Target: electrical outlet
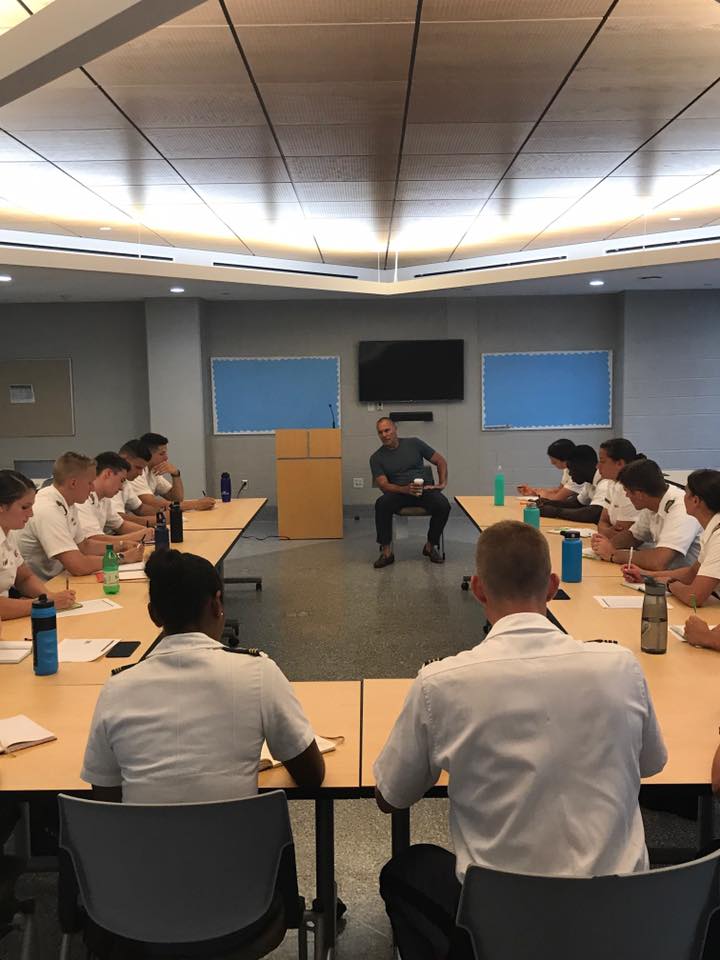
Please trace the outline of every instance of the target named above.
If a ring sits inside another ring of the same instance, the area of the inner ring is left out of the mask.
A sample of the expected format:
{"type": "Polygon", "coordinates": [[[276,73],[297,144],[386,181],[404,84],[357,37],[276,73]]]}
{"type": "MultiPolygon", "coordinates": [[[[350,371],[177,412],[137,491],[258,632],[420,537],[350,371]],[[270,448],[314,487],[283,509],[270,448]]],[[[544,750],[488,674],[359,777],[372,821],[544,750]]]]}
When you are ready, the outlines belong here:
{"type": "Polygon", "coordinates": [[[355,477],[353,480],[353,488],[358,489],[364,488],[364,478],[355,477]]]}

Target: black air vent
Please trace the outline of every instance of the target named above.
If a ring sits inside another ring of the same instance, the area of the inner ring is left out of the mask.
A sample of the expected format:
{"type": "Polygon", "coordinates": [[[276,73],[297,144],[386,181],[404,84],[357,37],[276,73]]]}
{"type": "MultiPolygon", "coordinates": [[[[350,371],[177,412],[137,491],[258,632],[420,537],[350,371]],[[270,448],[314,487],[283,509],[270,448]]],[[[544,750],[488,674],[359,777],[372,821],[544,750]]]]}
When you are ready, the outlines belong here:
{"type": "Polygon", "coordinates": [[[644,250],[666,248],[710,242],[715,242],[720,241],[720,236],[695,238],[657,243],[628,246],[624,247],[610,248],[605,250],[605,254],[611,254],[627,252],[634,252],[640,250],[644,250]]]}
{"type": "Polygon", "coordinates": [[[255,270],[283,274],[295,274],[320,277],[348,279],[359,279],[358,275],[345,274],[286,268],[279,268],[256,265],[241,264],[226,262],[214,261],[212,265],[216,267],[226,267],[238,269],[255,270]]]}
{"type": "Polygon", "coordinates": [[[508,267],[556,262],[563,261],[569,259],[564,255],[552,257],[513,261],[470,267],[415,274],[415,278],[431,277],[489,270],[508,267]]]}

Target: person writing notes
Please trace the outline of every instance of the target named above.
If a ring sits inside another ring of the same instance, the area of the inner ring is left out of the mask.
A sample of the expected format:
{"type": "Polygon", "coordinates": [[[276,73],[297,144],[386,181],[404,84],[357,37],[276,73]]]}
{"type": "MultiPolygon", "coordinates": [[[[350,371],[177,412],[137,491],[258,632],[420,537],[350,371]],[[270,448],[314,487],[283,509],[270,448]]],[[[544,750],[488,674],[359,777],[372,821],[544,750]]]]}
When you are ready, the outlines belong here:
{"type": "Polygon", "coordinates": [[[145,540],[151,536],[146,525],[141,525],[126,519],[117,511],[114,498],[120,493],[130,468],[129,463],[117,453],[109,451],[100,454],[95,458],[96,474],[92,490],[87,500],[78,506],[78,518],[87,538],[105,543],[111,543],[122,551],[126,542],[145,540]]]}
{"type": "Polygon", "coordinates": [[[407,808],[422,798],[444,769],[449,775],[449,824],[455,853],[427,844],[412,846],[393,857],[381,872],[380,886],[401,956],[411,958],[447,956],[462,882],[468,863],[523,874],[590,876],[648,871],[648,859],[638,798],[641,778],[663,770],[667,754],[643,672],[631,651],[612,642],[578,642],[554,626],[546,617],[546,604],[559,588],[545,537],[530,525],[507,520],[487,527],[479,538],[471,587],[493,627],[480,645],[421,668],[374,768],[377,804],[384,813],[407,808]]]}
{"type": "Polygon", "coordinates": [[[185,492],[180,469],[168,460],[168,438],[156,433],[145,433],[138,440],[150,450],[151,458],[141,474],[131,482],[132,489],[142,503],[152,507],[156,510],[165,510],[171,502],[179,502],[183,511],[212,509],[215,505],[215,499],[205,496],[195,499],[185,499],[185,492]]]}
{"type": "Polygon", "coordinates": [[[687,513],[682,490],[667,483],[657,463],[644,459],[629,463],[619,473],[618,478],[634,507],[639,511],[638,518],[629,529],[616,532],[608,537],[596,533],[591,540],[592,549],[601,559],[625,565],[630,560],[629,549],[646,545],[637,559],[644,569],[652,572],[693,565],[699,553],[702,528],[696,519],[687,513]]]}
{"type": "MultiPolygon", "coordinates": [[[[53,467],[53,483],[38,492],[33,507],[33,515],[19,534],[18,545],[23,558],[38,577],[48,580],[65,570],[72,576],[82,576],[101,570],[105,544],[88,539],[79,521],[77,505],[86,502],[91,492],[96,475],[95,460],[74,452],[67,452],[56,460],[53,467]]],[[[137,543],[119,554],[121,563],[142,560],[143,547],[137,543]]]]}
{"type": "Polygon", "coordinates": [[[449,502],[441,492],[447,484],[447,462],[444,457],[419,438],[398,438],[396,425],[391,419],[382,417],[375,424],[382,446],[370,456],[370,466],[373,477],[382,492],[375,504],[376,539],[380,547],[380,555],[374,563],[375,568],[382,568],[394,562],[392,547],[393,514],[406,507],[424,507],[431,515],[427,541],[422,552],[431,562],[441,564],[444,560],[438,546],[451,509],[449,502]],[[426,471],[424,460],[437,466],[439,483],[425,482],[426,471]],[[414,481],[420,479],[421,485],[416,485],[414,481]]]}
{"type": "Polygon", "coordinates": [[[56,609],[63,610],[71,608],[75,601],[75,593],[71,590],[48,593],[43,582],[26,563],[18,549],[16,537],[32,516],[36,492],[34,484],[23,474],[10,470],[0,470],[0,621],[30,616],[33,599],[44,593],[55,603],[56,609]]]}
{"type": "Polygon", "coordinates": [[[261,749],[265,740],[273,757],[282,761],[299,787],[316,788],[323,782],[324,764],[309,723],[289,683],[275,662],[257,650],[229,649],[220,643],[224,622],[222,582],[215,568],[204,558],[171,550],[152,554],[145,567],[149,582],[149,616],[162,631],[161,639],[148,656],[107,681],[98,698],[80,777],[93,786],[94,799],[143,803],[201,802],[245,797],[256,793],[261,749]]]}
{"type": "Polygon", "coordinates": [[[538,506],[541,516],[571,520],[575,522],[597,522],[601,514],[605,496],[604,483],[597,473],[598,458],[594,448],[588,445],[581,444],[575,446],[567,462],[567,468],[577,492],[563,500],[539,499],[538,506]]]}
{"type": "Polygon", "coordinates": [[[634,445],[626,438],[614,438],[599,444],[598,471],[605,483],[603,509],[598,522],[598,533],[607,538],[618,532],[629,529],[636,520],[639,512],[630,501],[623,486],[617,479],[625,465],[638,459],[645,459],[644,454],[638,454],[634,445]]]}
{"type": "Polygon", "coordinates": [[[703,529],[700,541],[700,552],[697,560],[692,565],[661,572],[649,571],[643,567],[643,553],[638,554],[638,562],[624,567],[623,571],[626,581],[639,583],[648,575],[666,583],[668,591],[687,606],[703,606],[712,595],[717,593],[720,582],[720,470],[702,469],[693,472],[688,476],[684,500],[686,510],[689,516],[697,520],[703,529]]]}
{"type": "Polygon", "coordinates": [[[554,467],[562,471],[560,483],[556,487],[544,488],[538,488],[525,484],[520,484],[517,489],[519,494],[526,496],[538,496],[548,500],[565,500],[579,492],[581,485],[576,484],[572,481],[568,467],[568,463],[575,448],[574,442],[566,438],[561,438],[551,443],[547,450],[547,456],[554,467]]]}

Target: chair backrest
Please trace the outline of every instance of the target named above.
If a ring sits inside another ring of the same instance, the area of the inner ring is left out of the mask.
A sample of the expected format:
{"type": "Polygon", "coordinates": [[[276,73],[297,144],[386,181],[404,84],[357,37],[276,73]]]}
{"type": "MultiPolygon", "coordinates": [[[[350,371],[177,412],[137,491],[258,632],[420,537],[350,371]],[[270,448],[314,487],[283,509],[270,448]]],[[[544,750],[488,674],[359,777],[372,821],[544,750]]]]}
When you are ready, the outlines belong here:
{"type": "Polygon", "coordinates": [[[537,960],[546,957],[556,960],[608,960],[621,957],[636,960],[699,960],[710,915],[719,906],[719,852],[686,864],[631,875],[577,878],[517,875],[475,866],[468,867],[456,921],[469,932],[477,960],[537,960]]]}
{"type": "MultiPolygon", "coordinates": [[[[241,930],[263,916],[272,902],[281,862],[294,849],[286,796],[280,790],[243,799],[217,802],[164,805],[147,805],[106,803],[60,795],[60,845],[71,857],[84,907],[93,922],[119,936],[151,943],[179,943],[214,939],[241,930]]],[[[294,894],[298,896],[292,856],[294,894]]]]}

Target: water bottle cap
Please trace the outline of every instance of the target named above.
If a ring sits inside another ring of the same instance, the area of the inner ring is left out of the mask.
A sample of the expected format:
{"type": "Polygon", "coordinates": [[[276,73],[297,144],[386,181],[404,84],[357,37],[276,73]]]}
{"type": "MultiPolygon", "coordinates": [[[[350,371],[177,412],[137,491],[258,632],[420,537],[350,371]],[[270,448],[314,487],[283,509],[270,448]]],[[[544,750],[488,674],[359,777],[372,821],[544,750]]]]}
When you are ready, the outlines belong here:
{"type": "Polygon", "coordinates": [[[221,478],[229,478],[230,476],[231,475],[227,472],[222,472],[221,474],[221,478]]]}
{"type": "Polygon", "coordinates": [[[54,601],[49,599],[46,594],[40,594],[37,599],[32,602],[32,607],[36,609],[43,609],[45,608],[54,607],[54,601]]]}
{"type": "Polygon", "coordinates": [[[563,530],[563,536],[567,539],[580,539],[581,534],[579,530],[563,530]]]}

